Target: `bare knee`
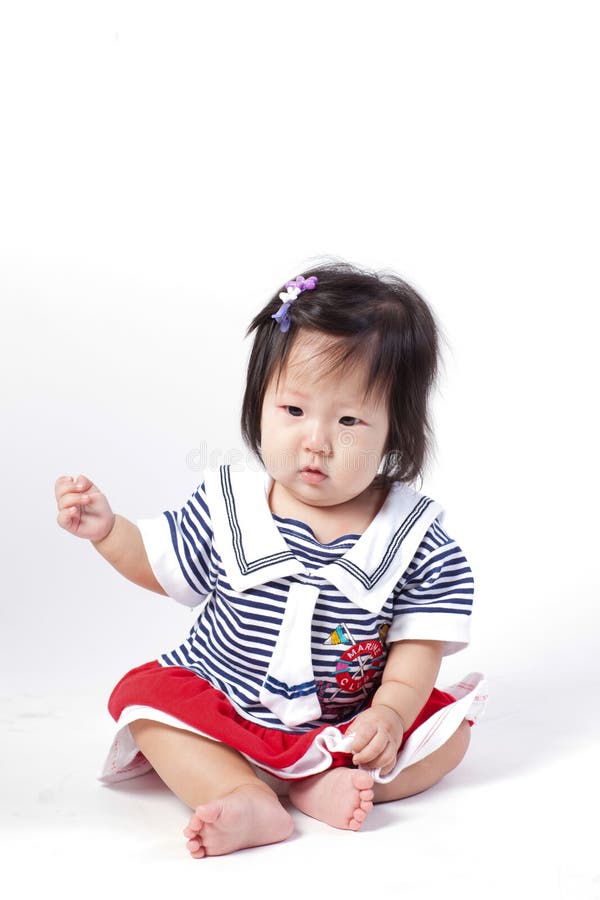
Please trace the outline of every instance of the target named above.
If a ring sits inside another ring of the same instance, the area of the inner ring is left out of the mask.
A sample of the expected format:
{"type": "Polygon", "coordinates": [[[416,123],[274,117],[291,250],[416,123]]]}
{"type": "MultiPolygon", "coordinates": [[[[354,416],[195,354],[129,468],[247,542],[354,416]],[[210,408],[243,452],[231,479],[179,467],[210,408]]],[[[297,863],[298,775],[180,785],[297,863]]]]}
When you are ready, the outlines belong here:
{"type": "Polygon", "coordinates": [[[464,720],[448,741],[435,751],[418,762],[404,769],[393,781],[386,784],[374,784],[375,803],[401,799],[422,792],[440,781],[443,777],[456,768],[466,754],[470,741],[470,725],[464,720]]]}
{"type": "Polygon", "coordinates": [[[152,719],[146,719],[140,718],[129,723],[129,729],[134,740],[138,747],[142,752],[146,752],[156,747],[160,747],[165,740],[171,740],[179,734],[182,738],[191,737],[191,733],[152,719]]]}
{"type": "Polygon", "coordinates": [[[446,774],[456,768],[465,755],[469,746],[471,737],[471,727],[467,720],[463,720],[461,724],[457,730],[443,747],[445,760],[448,767],[445,773],[446,774]]]}
{"type": "Polygon", "coordinates": [[[139,746],[140,740],[144,740],[144,736],[161,728],[162,723],[148,719],[136,719],[129,724],[130,731],[136,742],[139,746]]]}
{"type": "Polygon", "coordinates": [[[437,750],[427,757],[423,758],[416,766],[422,766],[424,770],[429,770],[433,779],[431,784],[435,783],[458,766],[466,754],[470,741],[470,724],[464,719],[452,736],[437,750]]]}

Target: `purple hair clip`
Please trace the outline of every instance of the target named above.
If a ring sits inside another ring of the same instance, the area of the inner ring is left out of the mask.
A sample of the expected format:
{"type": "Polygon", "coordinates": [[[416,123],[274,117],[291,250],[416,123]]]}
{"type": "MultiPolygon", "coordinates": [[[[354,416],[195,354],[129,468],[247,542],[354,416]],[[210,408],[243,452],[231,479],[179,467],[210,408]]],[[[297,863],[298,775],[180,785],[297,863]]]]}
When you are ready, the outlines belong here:
{"type": "Polygon", "coordinates": [[[311,276],[306,279],[300,275],[295,280],[289,281],[285,284],[286,291],[279,293],[279,298],[283,301],[279,311],[271,316],[279,323],[281,332],[284,333],[288,331],[290,326],[291,321],[289,311],[291,305],[304,290],[313,290],[316,286],[318,280],[316,276],[311,276]]]}

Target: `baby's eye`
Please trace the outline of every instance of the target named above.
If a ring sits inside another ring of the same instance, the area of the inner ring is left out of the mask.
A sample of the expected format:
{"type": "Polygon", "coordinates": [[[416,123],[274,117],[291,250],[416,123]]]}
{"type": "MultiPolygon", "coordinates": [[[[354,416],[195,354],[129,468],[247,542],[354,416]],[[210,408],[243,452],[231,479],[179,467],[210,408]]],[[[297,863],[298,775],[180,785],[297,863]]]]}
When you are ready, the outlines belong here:
{"type": "Polygon", "coordinates": [[[290,412],[290,415],[297,417],[302,415],[303,413],[302,409],[298,407],[289,405],[288,404],[285,408],[290,412]]]}
{"type": "Polygon", "coordinates": [[[344,426],[348,426],[356,424],[361,421],[359,418],[350,416],[345,416],[340,419],[340,423],[344,425],[344,426]],[[349,422],[346,420],[350,420],[349,422]]]}

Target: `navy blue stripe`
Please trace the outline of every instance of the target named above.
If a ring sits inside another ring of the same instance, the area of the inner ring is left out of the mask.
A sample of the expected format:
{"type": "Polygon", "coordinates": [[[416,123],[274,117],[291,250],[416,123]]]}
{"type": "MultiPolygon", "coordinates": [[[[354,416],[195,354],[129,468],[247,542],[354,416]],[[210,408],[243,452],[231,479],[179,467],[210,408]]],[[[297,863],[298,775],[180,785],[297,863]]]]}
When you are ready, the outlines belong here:
{"type": "Polygon", "coordinates": [[[263,641],[266,646],[260,647],[249,646],[255,642],[249,635],[249,643],[245,645],[236,642],[229,634],[223,637],[223,632],[219,628],[211,627],[211,623],[207,623],[206,628],[203,627],[202,633],[205,637],[205,641],[195,641],[195,646],[200,652],[201,657],[205,656],[207,651],[213,654],[217,651],[223,660],[228,660],[233,667],[238,670],[249,668],[255,671],[264,672],[270,658],[274,644],[273,642],[263,641]]]}
{"type": "MultiPolygon", "coordinates": [[[[285,522],[293,524],[299,527],[302,532],[307,532],[309,541],[321,548],[327,548],[338,549],[337,547],[333,548],[333,545],[341,541],[351,541],[352,543],[360,537],[360,534],[349,533],[341,536],[330,542],[322,543],[316,537],[313,530],[308,524],[296,519],[287,517],[282,517],[272,514],[275,520],[281,522],[285,522]]],[[[280,528],[279,530],[291,534],[296,537],[300,537],[296,531],[280,528]]]]}
{"type": "Polygon", "coordinates": [[[405,598],[414,598],[414,603],[422,603],[431,604],[443,599],[449,602],[453,602],[456,595],[456,602],[472,602],[472,598],[474,593],[474,589],[463,588],[462,590],[458,589],[456,585],[452,584],[450,590],[448,586],[440,586],[436,589],[430,588],[424,591],[418,589],[404,590],[399,597],[400,602],[405,598]]]}
{"type": "Polygon", "coordinates": [[[471,610],[466,610],[424,605],[421,605],[409,608],[398,608],[398,614],[408,614],[416,612],[425,613],[447,613],[455,615],[471,615],[471,610]]]}
{"type": "Polygon", "coordinates": [[[195,583],[190,578],[181,558],[178,547],[177,535],[177,531],[173,515],[169,512],[165,512],[164,514],[167,519],[169,527],[173,549],[176,555],[180,568],[182,574],[188,584],[192,589],[196,593],[200,596],[205,596],[195,583]]]}
{"type": "MultiPolygon", "coordinates": [[[[220,679],[224,685],[237,685],[239,689],[245,690],[246,700],[253,700],[253,692],[255,697],[262,684],[262,677],[256,677],[254,673],[248,672],[243,673],[243,678],[239,672],[222,665],[220,660],[213,657],[209,660],[202,660],[202,668],[207,672],[211,672],[215,676],[220,679]]],[[[200,661],[194,664],[199,665],[200,661]]]]}
{"type": "Polygon", "coordinates": [[[309,688],[302,685],[290,688],[283,683],[278,681],[270,676],[267,676],[264,686],[270,693],[274,693],[285,697],[290,700],[316,693],[316,685],[314,681],[307,683],[309,688]]]}
{"type": "MultiPolygon", "coordinates": [[[[190,512],[193,499],[206,508],[201,499],[197,490],[192,498],[180,513],[182,521],[180,526],[177,519],[177,513],[165,512],[164,514],[168,521],[172,544],[183,575],[189,585],[195,592],[202,596],[210,592],[214,583],[214,578],[211,582],[208,565],[203,572],[196,565],[191,551],[196,549],[194,541],[183,526],[183,521],[186,514],[192,526],[190,512]],[[178,532],[182,541],[185,557],[190,570],[194,574],[201,586],[201,590],[191,579],[182,561],[177,538],[178,532]]],[[[209,549],[201,539],[199,531],[194,527],[195,531],[205,550],[210,555],[209,549]]],[[[212,540],[212,530],[208,529],[210,535],[212,540]]]]}
{"type": "Polygon", "coordinates": [[[263,642],[267,646],[261,647],[247,645],[234,641],[229,634],[224,641],[219,630],[209,628],[210,640],[203,642],[194,640],[194,648],[202,659],[209,648],[212,653],[218,652],[221,659],[228,662],[235,669],[241,671],[246,669],[260,673],[264,671],[271,657],[273,646],[273,642],[263,642]]]}
{"type": "Polygon", "coordinates": [[[456,604],[464,606],[472,606],[472,597],[463,597],[445,592],[440,592],[438,595],[430,600],[424,600],[410,594],[403,595],[398,601],[396,608],[397,610],[401,604],[405,603],[411,606],[422,607],[438,605],[442,602],[446,604],[456,604]]]}
{"type": "Polygon", "coordinates": [[[277,686],[290,692],[298,690],[303,690],[309,686],[314,686],[314,679],[301,683],[294,685],[289,685],[285,682],[281,681],[277,679],[273,676],[269,676],[269,680],[277,686]]]}
{"type": "MultiPolygon", "coordinates": [[[[185,557],[191,570],[199,582],[206,593],[210,592],[212,587],[207,581],[205,577],[206,571],[202,572],[196,564],[200,559],[199,554],[195,561],[191,551],[193,549],[198,553],[198,545],[195,544],[184,524],[184,515],[180,525],[180,535],[181,533],[185,557]]],[[[203,546],[201,539],[199,544],[203,546]]]]}
{"type": "MultiPolygon", "coordinates": [[[[213,642],[217,643],[225,650],[227,646],[226,641],[230,640],[231,628],[227,629],[223,628],[223,621],[216,619],[212,616],[206,617],[199,623],[199,627],[197,633],[198,637],[203,639],[196,642],[201,648],[203,652],[202,655],[206,654],[211,655],[213,642]]],[[[271,636],[266,638],[257,637],[248,629],[237,631],[238,635],[243,635],[246,630],[246,636],[250,642],[262,643],[272,650],[275,645],[276,637],[276,633],[271,633],[271,636]]],[[[249,653],[253,652],[253,648],[246,644],[237,665],[241,665],[242,661],[249,653]]],[[[262,650],[257,648],[256,652],[262,654],[262,650]]]]}
{"type": "MultiPolygon", "coordinates": [[[[423,574],[429,570],[438,567],[445,562],[454,560],[454,565],[460,565],[466,562],[464,555],[456,543],[452,542],[445,545],[446,549],[436,548],[432,551],[433,555],[429,554],[422,563],[416,567],[410,569],[410,579],[423,578],[423,574]]],[[[468,567],[467,571],[472,571],[468,567]]]]}
{"type": "Polygon", "coordinates": [[[212,543],[212,532],[207,535],[208,541],[203,535],[197,523],[192,515],[193,510],[189,507],[184,507],[181,511],[182,530],[186,533],[186,536],[190,544],[196,550],[200,545],[204,551],[206,557],[210,557],[210,550],[212,543]]]}

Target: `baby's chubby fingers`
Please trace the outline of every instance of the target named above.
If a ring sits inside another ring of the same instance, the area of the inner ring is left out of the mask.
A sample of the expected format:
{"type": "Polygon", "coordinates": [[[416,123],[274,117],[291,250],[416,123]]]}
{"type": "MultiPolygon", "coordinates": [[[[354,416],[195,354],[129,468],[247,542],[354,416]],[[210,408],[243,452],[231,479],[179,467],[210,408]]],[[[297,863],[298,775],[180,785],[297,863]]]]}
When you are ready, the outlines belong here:
{"type": "Polygon", "coordinates": [[[356,740],[352,747],[353,755],[353,765],[363,765],[381,756],[390,743],[389,735],[377,730],[366,743],[362,739],[358,745],[356,740]]]}
{"type": "Polygon", "coordinates": [[[86,505],[91,501],[92,496],[88,494],[84,494],[80,492],[73,491],[63,495],[58,499],[57,504],[58,508],[60,511],[72,508],[78,508],[86,505]]]}
{"type": "Polygon", "coordinates": [[[78,491],[87,490],[93,486],[91,481],[85,476],[79,476],[75,477],[68,475],[58,477],[55,483],[55,493],[57,498],[70,491],[78,491]]]}
{"type": "Polygon", "coordinates": [[[58,509],[62,512],[79,505],[82,501],[82,494],[75,487],[75,481],[72,476],[62,476],[55,482],[55,495],[58,509]]]}
{"type": "Polygon", "coordinates": [[[378,729],[376,723],[366,722],[361,722],[357,719],[348,730],[348,736],[352,736],[353,740],[351,749],[354,754],[358,753],[368,746],[372,739],[377,733],[378,729]]]}
{"type": "Polygon", "coordinates": [[[73,531],[79,524],[81,517],[81,513],[79,509],[75,507],[70,507],[59,511],[57,518],[58,525],[68,531],[73,531]]]}
{"type": "Polygon", "coordinates": [[[369,768],[376,769],[380,769],[382,775],[388,774],[395,766],[397,759],[398,749],[394,743],[388,741],[382,751],[371,756],[366,760],[357,761],[353,758],[354,765],[368,765],[369,768]]]}
{"type": "Polygon", "coordinates": [[[60,476],[55,483],[55,494],[57,501],[66,493],[72,490],[75,481],[72,476],[60,476]]]}
{"type": "Polygon", "coordinates": [[[72,489],[76,491],[83,492],[92,490],[96,490],[93,483],[87,476],[83,475],[78,475],[76,478],[72,479],[72,489]]]}
{"type": "Polygon", "coordinates": [[[83,475],[78,475],[74,480],[75,490],[89,490],[93,487],[93,483],[87,476],[83,475]]]}
{"type": "Polygon", "coordinates": [[[89,478],[80,475],[76,478],[69,476],[62,476],[58,478],[55,484],[55,494],[60,510],[77,502],[84,502],[82,495],[91,490],[97,490],[89,478]]]}

